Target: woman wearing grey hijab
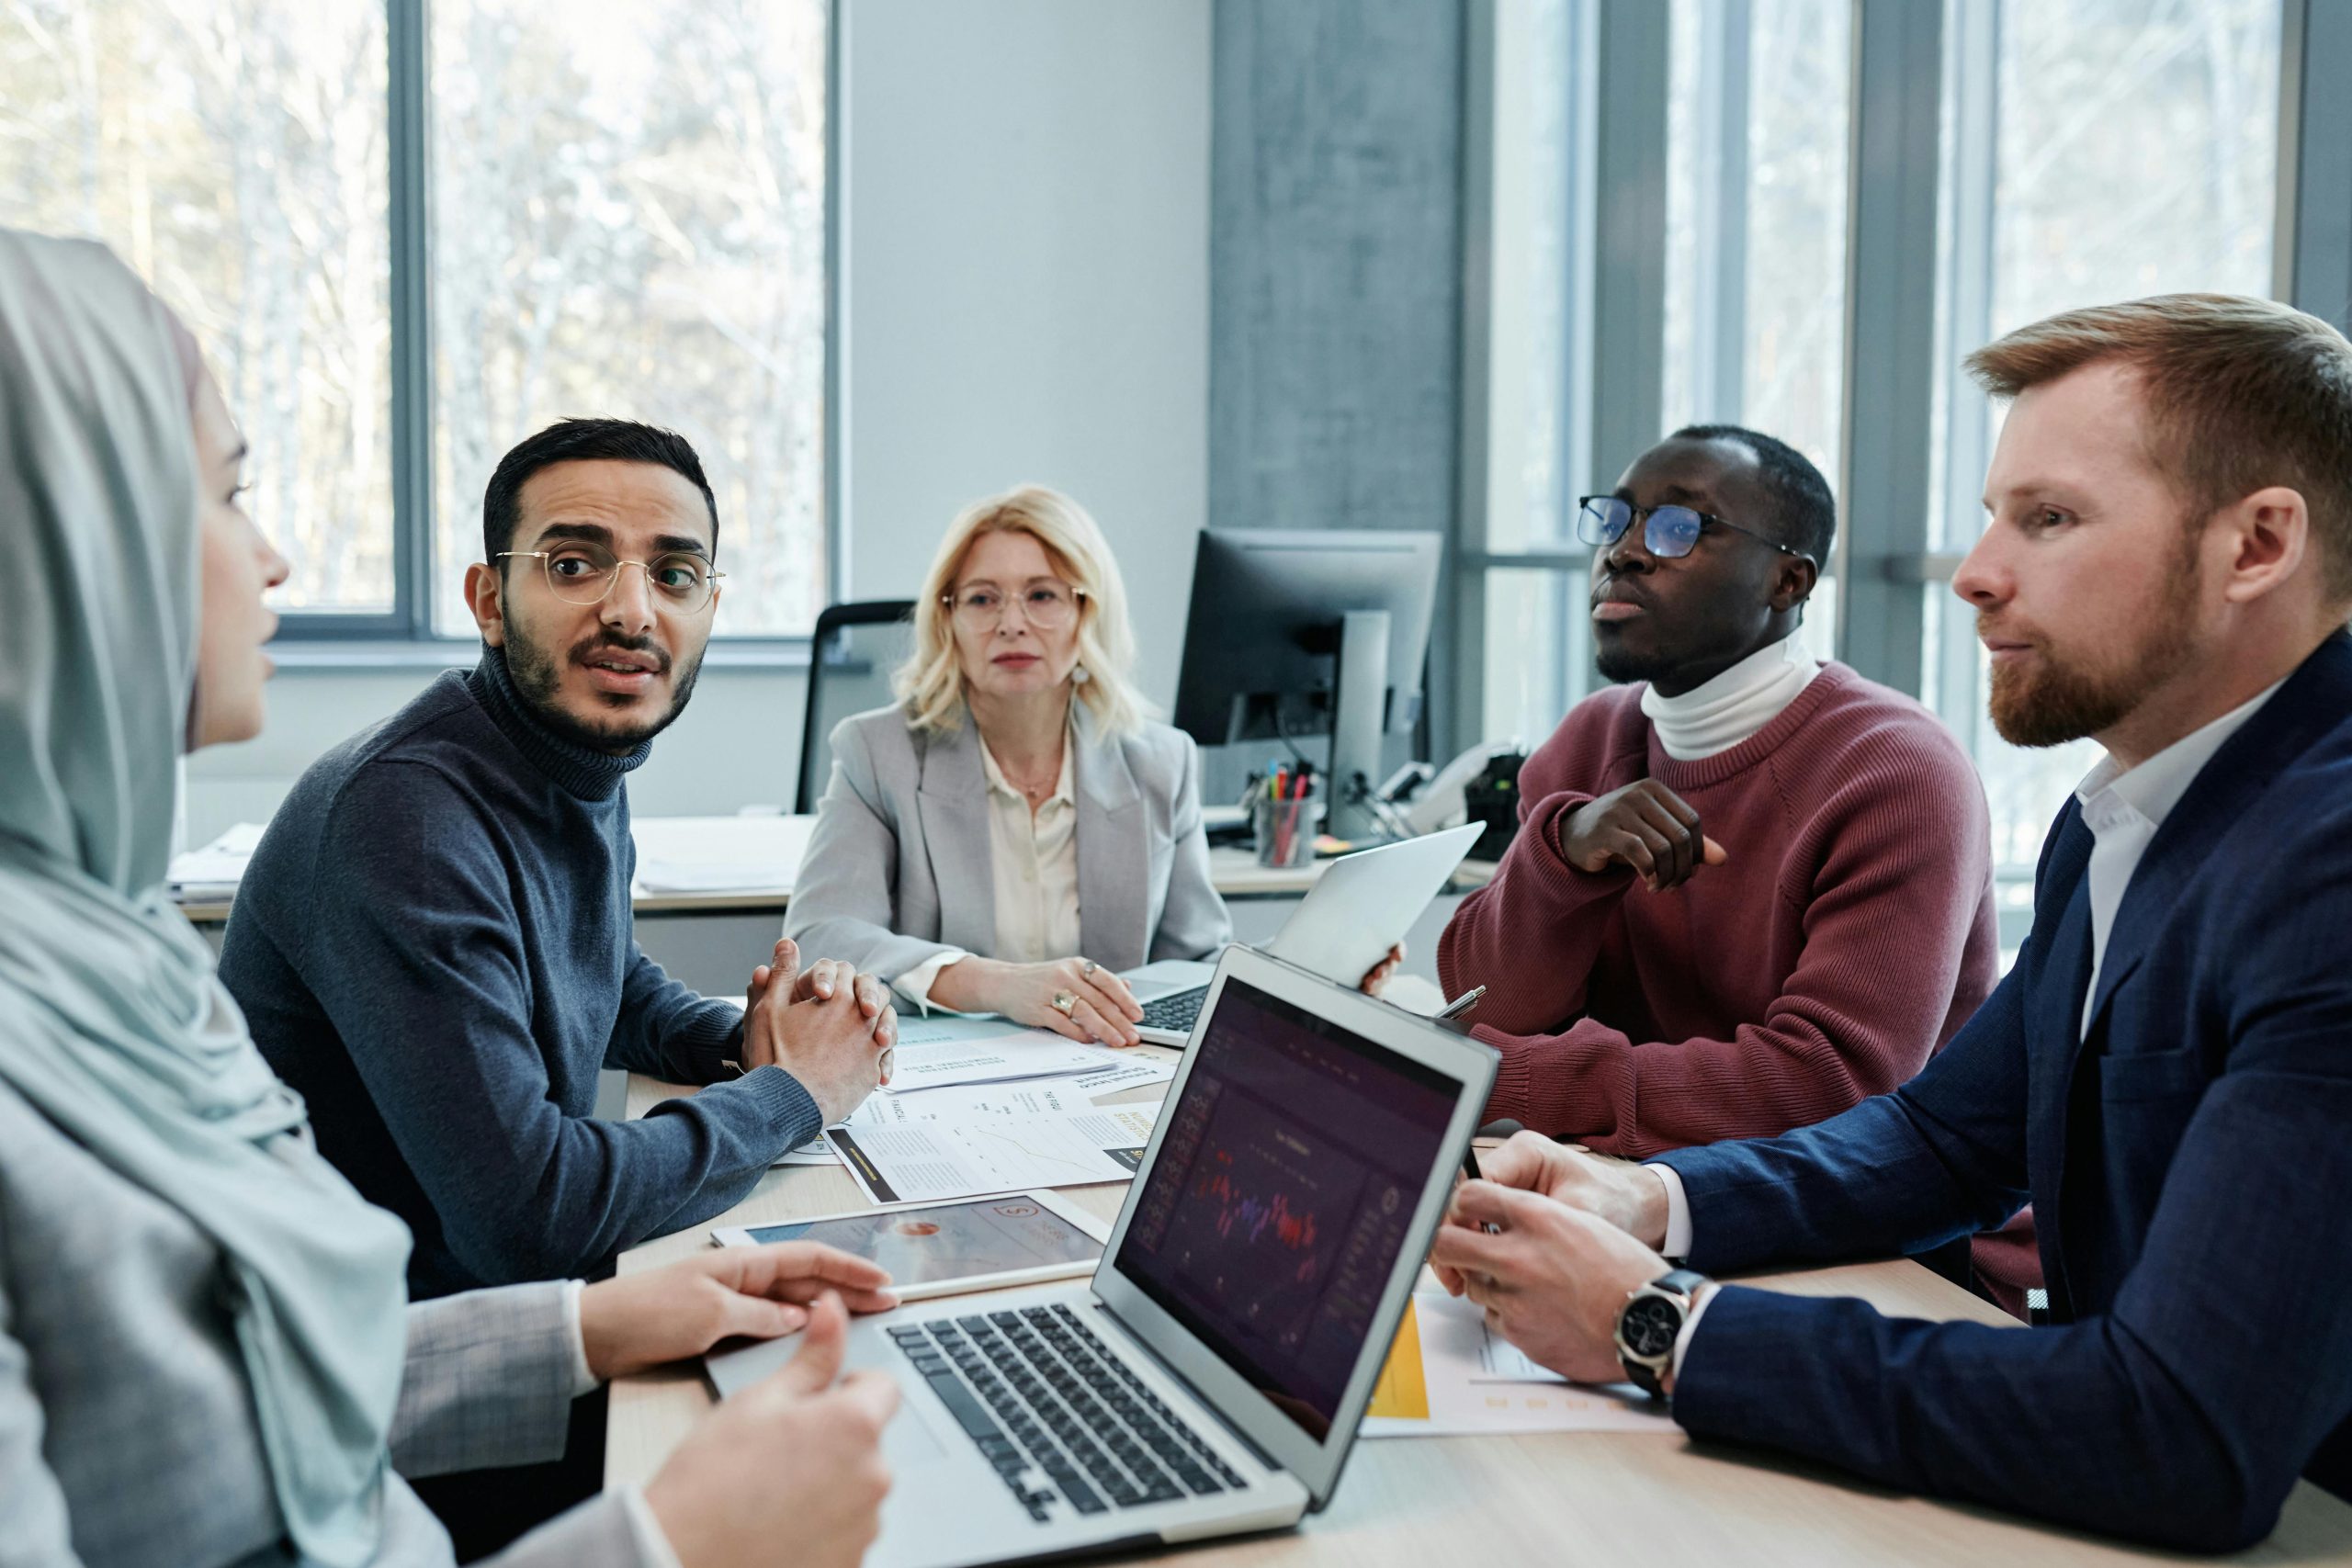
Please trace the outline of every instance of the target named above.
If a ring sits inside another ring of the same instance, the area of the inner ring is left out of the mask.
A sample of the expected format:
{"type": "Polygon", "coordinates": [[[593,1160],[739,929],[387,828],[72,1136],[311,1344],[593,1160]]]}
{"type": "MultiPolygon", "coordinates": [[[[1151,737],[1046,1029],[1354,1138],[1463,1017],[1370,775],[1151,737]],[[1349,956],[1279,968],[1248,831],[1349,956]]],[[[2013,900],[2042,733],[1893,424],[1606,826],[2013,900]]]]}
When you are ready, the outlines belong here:
{"type": "Polygon", "coordinates": [[[702,1423],[649,1486],[597,1497],[515,1543],[503,1562],[598,1565],[854,1562],[872,1538],[886,1477],[877,1442],[896,1398],[888,1381],[839,1376],[845,1311],[892,1305],[879,1269],[820,1247],[736,1249],[590,1287],[561,1281],[405,1303],[406,1229],[360,1199],[311,1148],[301,1102],[269,1074],[198,938],[162,892],[181,750],[252,737],[260,728],[272,615],[261,597],[286,570],[236,505],[243,444],[184,329],[103,248],[0,231],[0,1565],[447,1564],[449,1541],[401,1477],[537,1461],[560,1451],[571,1399],[603,1379],[698,1353],[724,1336],[808,1331],[793,1364],[702,1423]]]}

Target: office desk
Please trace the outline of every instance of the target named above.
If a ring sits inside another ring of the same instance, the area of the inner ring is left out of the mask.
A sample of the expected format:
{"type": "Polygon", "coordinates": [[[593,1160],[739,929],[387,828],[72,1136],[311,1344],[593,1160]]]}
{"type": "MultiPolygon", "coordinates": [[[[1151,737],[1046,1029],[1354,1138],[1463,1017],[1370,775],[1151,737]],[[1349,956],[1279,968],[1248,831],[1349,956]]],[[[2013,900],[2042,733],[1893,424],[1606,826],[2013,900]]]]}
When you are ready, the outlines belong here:
{"type": "MultiPolygon", "coordinates": [[[[1757,1563],[1820,1565],[1951,1564],[1951,1568],[2014,1568],[2177,1560],[1970,1507],[1894,1495],[1804,1462],[1659,1436],[1592,1433],[1494,1438],[1385,1438],[1358,1442],[1330,1507],[1295,1532],[1184,1549],[1182,1562],[1200,1565],[1374,1563],[1424,1568],[1471,1559],[1500,1565],[1562,1562],[1721,1568],[1757,1563]]],[[[698,1369],[686,1367],[619,1381],[611,1389],[605,1483],[646,1482],[711,1403],[698,1369]]],[[[1914,1263],[1894,1261],[1756,1277],[1746,1282],[1800,1294],[1860,1296],[1893,1313],[2009,1325],[1996,1310],[1914,1263]]],[[[798,1168],[769,1173],[747,1201],[717,1221],[632,1250],[618,1261],[623,1273],[658,1266],[706,1247],[710,1224],[766,1224],[863,1206],[862,1195],[841,1168],[798,1168]]],[[[2231,1562],[2352,1562],[2352,1507],[2303,1483],[2271,1539],[2231,1562]]],[[[1066,1190],[1068,1196],[1107,1218],[1115,1215],[1128,1190],[1115,1184],[1066,1190]]],[[[684,1090],[632,1077],[628,1115],[684,1090]]],[[[1114,1098],[1148,1100],[1162,1092],[1156,1085],[1114,1098]]]]}
{"type": "MultiPolygon", "coordinates": [[[[1259,865],[1251,850],[1220,846],[1210,851],[1212,882],[1220,895],[1227,898],[1296,897],[1309,889],[1331,862],[1320,861],[1295,868],[1269,868],[1259,865]]],[[[752,913],[773,915],[779,925],[790,896],[786,887],[716,892],[633,894],[632,909],[639,915],[724,915],[752,913]]],[[[188,902],[181,907],[187,919],[199,926],[225,925],[232,904],[218,899],[188,902]]],[[[1494,875],[1494,863],[1465,861],[1455,872],[1452,886],[1459,892],[1484,886],[1494,875]]]]}

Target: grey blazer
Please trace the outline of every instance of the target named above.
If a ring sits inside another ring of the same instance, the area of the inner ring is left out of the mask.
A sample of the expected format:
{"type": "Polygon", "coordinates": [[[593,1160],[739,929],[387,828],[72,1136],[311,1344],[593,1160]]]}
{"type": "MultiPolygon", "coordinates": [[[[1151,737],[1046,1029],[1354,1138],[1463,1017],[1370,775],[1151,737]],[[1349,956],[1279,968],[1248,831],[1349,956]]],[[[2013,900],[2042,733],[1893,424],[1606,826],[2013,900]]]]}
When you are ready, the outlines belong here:
{"type": "MultiPolygon", "coordinates": [[[[231,1318],[219,1301],[225,1276],[216,1244],[177,1208],[114,1173],[6,1087],[0,1084],[0,1562],[10,1568],[245,1568],[293,1562],[265,1465],[263,1445],[231,1318]]],[[[476,1292],[410,1307],[405,1375],[390,1438],[379,1568],[444,1568],[454,1561],[447,1533],[401,1477],[551,1460],[563,1451],[574,1370],[560,1282],[476,1292]]],[[[497,1561],[513,1568],[644,1568],[623,1503],[609,1495],[582,1506],[520,1540],[497,1561]]]]}
{"type": "MultiPolygon", "coordinates": [[[[831,733],[832,769],[809,844],[788,903],[785,929],[809,959],[832,957],[892,981],[948,948],[993,956],[995,902],[986,786],[978,736],[969,717],[950,732],[920,733],[896,705],[844,718],[831,733]]],[[[1231,938],[1227,913],[1211,881],[1199,800],[1196,748],[1182,731],[1152,723],[1128,738],[1104,737],[1084,704],[1073,704],[1075,822],[1081,947],[1085,955],[1118,971],[1166,958],[1210,958],[1231,938]]]]}

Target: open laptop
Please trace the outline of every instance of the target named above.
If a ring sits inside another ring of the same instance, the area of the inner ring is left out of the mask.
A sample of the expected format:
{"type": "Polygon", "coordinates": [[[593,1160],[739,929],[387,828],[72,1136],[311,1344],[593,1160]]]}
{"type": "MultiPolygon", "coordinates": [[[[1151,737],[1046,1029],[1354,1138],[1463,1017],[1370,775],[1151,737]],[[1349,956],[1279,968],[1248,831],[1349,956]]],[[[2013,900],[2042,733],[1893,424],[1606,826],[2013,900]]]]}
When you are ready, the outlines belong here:
{"type": "MultiPolygon", "coordinates": [[[[1238,946],[1218,964],[1197,1045],[1184,1059],[1092,1281],[929,1301],[853,1323],[846,1364],[888,1371],[905,1394],[884,1444],[896,1480],[868,1562],[877,1568],[948,1568],[1151,1545],[1290,1526],[1330,1499],[1496,1074],[1490,1048],[1238,946]]],[[[724,1397],[771,1373],[795,1352],[785,1339],[708,1358],[711,1379],[724,1397]]]]}
{"type": "MultiPolygon", "coordinates": [[[[1263,951],[1351,989],[1412,927],[1484,831],[1480,824],[1467,825],[1346,855],[1327,867],[1263,951]]],[[[1137,1032],[1147,1043],[1184,1045],[1208,992],[1212,964],[1169,959],[1123,974],[1144,1013],[1137,1032]]]]}

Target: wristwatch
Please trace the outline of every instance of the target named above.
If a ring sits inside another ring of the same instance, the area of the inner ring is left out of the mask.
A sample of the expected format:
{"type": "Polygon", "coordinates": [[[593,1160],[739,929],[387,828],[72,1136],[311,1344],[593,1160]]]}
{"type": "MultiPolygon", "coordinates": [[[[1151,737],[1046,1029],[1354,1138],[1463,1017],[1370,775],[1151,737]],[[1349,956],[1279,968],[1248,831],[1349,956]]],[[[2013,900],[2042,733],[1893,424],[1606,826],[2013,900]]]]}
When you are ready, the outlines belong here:
{"type": "Polygon", "coordinates": [[[1663,1381],[1670,1366],[1675,1343],[1689,1315],[1696,1289],[1706,1281],[1706,1276],[1686,1269],[1676,1269],[1630,1292],[1619,1316],[1614,1340],[1626,1376],[1654,1399],[1664,1398],[1663,1381]]]}

